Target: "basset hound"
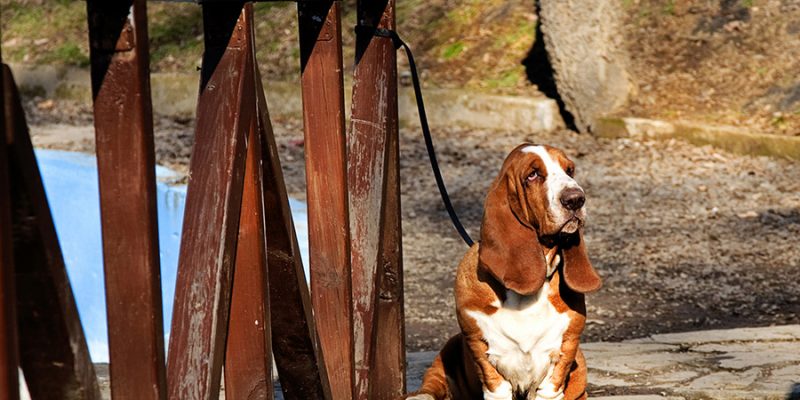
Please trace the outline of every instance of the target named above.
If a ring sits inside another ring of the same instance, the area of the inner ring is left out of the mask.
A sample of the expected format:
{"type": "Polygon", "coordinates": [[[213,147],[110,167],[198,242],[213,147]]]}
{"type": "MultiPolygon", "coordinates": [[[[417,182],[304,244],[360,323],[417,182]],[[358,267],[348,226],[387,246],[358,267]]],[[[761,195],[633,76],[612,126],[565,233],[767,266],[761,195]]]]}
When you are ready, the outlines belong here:
{"type": "Polygon", "coordinates": [[[542,145],[523,144],[514,149],[507,157],[486,198],[479,242],[468,251],[458,267],[455,288],[457,315],[461,333],[450,339],[425,374],[420,391],[406,398],[415,400],[472,399],[510,400],[514,399],[569,400],[586,398],[586,364],[578,345],[586,317],[584,294],[601,288],[601,279],[589,261],[582,235],[582,229],[586,216],[584,192],[574,179],[574,163],[559,149],[542,145]]]}

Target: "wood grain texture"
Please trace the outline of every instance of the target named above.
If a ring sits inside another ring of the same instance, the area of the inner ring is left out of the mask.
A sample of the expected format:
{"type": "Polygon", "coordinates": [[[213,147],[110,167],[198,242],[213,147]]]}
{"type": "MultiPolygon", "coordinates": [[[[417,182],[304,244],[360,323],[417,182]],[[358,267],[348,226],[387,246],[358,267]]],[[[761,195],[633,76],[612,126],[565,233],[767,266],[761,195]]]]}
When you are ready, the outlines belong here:
{"type": "Polygon", "coordinates": [[[197,114],[196,138],[192,156],[178,271],[174,309],[168,358],[168,397],[177,400],[218,399],[229,317],[234,262],[245,165],[245,142],[255,110],[255,96],[253,92],[254,67],[252,56],[252,15],[242,10],[252,5],[221,3],[203,3],[205,49],[197,114]]]}
{"type": "Polygon", "coordinates": [[[269,286],[273,352],[279,375],[284,399],[289,400],[321,399],[328,400],[332,398],[330,387],[312,310],[312,304],[300,254],[280,162],[279,153],[269,119],[266,100],[263,90],[258,89],[258,130],[262,144],[263,198],[265,212],[269,282],[280,282],[269,286]]]}
{"type": "Polygon", "coordinates": [[[4,64],[2,71],[6,138],[8,146],[8,171],[12,210],[13,248],[16,282],[17,316],[20,364],[25,376],[32,400],[77,398],[97,400],[101,398],[76,306],[67,275],[61,251],[30,138],[19,94],[9,67],[4,64]]]}
{"type": "Polygon", "coordinates": [[[305,140],[311,282],[314,309],[321,343],[329,376],[333,398],[345,400],[353,398],[353,340],[350,268],[350,243],[346,162],[340,9],[340,1],[322,1],[315,3],[298,3],[299,18],[305,140]]]}
{"type": "MultiPolygon", "coordinates": [[[[225,399],[240,400],[273,399],[272,364],[269,304],[269,284],[267,275],[266,240],[264,229],[264,218],[262,178],[262,151],[257,118],[252,118],[250,122],[247,147],[246,164],[240,216],[230,316],[225,359],[225,399]]],[[[261,90],[260,83],[256,80],[254,89],[261,90]]]]}
{"type": "Polygon", "coordinates": [[[382,218],[382,237],[377,274],[377,295],[374,318],[373,339],[370,357],[369,400],[394,400],[402,397],[406,392],[406,378],[404,304],[402,253],[402,236],[400,190],[399,141],[395,124],[395,132],[388,137],[387,150],[385,200],[382,218]]]}
{"type": "MultiPolygon", "coordinates": [[[[352,238],[352,263],[355,349],[355,372],[356,394],[358,399],[399,398],[405,391],[405,358],[404,345],[399,182],[399,151],[398,144],[396,51],[390,38],[375,37],[366,29],[357,35],[351,126],[351,132],[348,138],[348,178],[350,202],[350,222],[352,238]]],[[[362,26],[395,30],[394,1],[367,2],[362,0],[358,5],[358,20],[362,26]]]]}
{"type": "Polygon", "coordinates": [[[150,92],[146,4],[144,0],[113,2],[90,0],[86,2],[88,11],[94,113],[103,241],[103,252],[108,323],[111,389],[114,399],[166,399],[166,385],[156,199],[155,165],[152,110],[150,92]]]}

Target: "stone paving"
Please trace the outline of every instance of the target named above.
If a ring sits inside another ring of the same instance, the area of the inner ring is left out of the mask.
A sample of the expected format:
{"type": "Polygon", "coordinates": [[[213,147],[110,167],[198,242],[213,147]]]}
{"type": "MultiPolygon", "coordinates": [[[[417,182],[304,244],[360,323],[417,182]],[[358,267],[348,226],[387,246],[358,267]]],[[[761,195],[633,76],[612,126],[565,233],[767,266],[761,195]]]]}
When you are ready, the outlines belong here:
{"type": "MultiPolygon", "coordinates": [[[[755,399],[800,400],[800,325],[703,331],[654,335],[646,338],[617,342],[582,343],[589,367],[590,397],[594,399],[617,400],[652,400],[755,399]]],[[[420,352],[408,354],[408,389],[413,390],[419,387],[423,373],[433,360],[436,352],[420,352]]],[[[97,370],[104,398],[108,398],[108,366],[100,364],[97,370]]],[[[282,399],[281,393],[276,393],[276,399],[282,399]]]]}
{"type": "MultiPolygon", "coordinates": [[[[676,399],[690,400],[699,399],[800,399],[800,325],[718,330],[656,335],[647,338],[611,343],[591,343],[581,344],[589,367],[590,397],[598,399],[631,400],[676,399]]],[[[409,389],[417,389],[422,375],[434,356],[434,352],[409,354],[409,389]]]]}

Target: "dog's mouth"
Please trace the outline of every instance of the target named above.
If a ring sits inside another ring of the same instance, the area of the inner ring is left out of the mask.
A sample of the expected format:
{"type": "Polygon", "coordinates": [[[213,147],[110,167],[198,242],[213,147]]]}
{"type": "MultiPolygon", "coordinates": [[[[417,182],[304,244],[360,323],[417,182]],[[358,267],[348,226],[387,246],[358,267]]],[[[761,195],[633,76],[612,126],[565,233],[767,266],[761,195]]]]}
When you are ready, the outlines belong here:
{"type": "Polygon", "coordinates": [[[567,220],[560,228],[558,233],[567,234],[572,234],[582,227],[584,223],[583,219],[582,219],[577,216],[573,216],[567,220]]]}

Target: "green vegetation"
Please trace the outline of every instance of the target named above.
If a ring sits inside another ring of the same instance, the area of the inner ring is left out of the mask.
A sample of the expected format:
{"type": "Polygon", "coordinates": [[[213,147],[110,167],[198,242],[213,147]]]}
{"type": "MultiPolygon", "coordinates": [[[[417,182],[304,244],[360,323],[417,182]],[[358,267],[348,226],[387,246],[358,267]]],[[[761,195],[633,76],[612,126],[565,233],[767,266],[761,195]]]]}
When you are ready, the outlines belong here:
{"type": "Polygon", "coordinates": [[[49,52],[42,57],[42,61],[46,63],[60,63],[82,67],[89,66],[90,61],[88,55],[85,51],[80,48],[78,44],[68,41],[56,47],[52,52],[49,52]]]}
{"type": "Polygon", "coordinates": [[[148,15],[151,55],[151,63],[157,65],[172,62],[179,59],[186,59],[196,63],[202,55],[202,15],[200,7],[189,4],[171,4],[168,9],[165,4],[153,5],[149,6],[148,15]]]}
{"type": "Polygon", "coordinates": [[[520,68],[515,68],[515,69],[503,72],[500,74],[499,78],[491,78],[487,80],[486,87],[493,89],[500,89],[513,87],[517,85],[521,80],[524,74],[524,69],[520,68]]]}
{"type": "Polygon", "coordinates": [[[674,15],[675,13],[675,1],[673,0],[667,0],[665,4],[662,9],[662,13],[668,15],[674,15]]]}
{"type": "MultiPolygon", "coordinates": [[[[426,74],[426,83],[439,86],[490,88],[508,92],[528,90],[524,68],[520,63],[532,46],[536,21],[533,2],[508,2],[504,0],[463,0],[456,2],[445,0],[404,0],[397,3],[397,30],[413,49],[420,67],[426,74]]],[[[36,64],[52,64],[85,67],[89,64],[85,2],[72,0],[1,0],[3,4],[0,16],[4,58],[8,61],[36,64]]],[[[147,2],[151,70],[194,72],[201,61],[203,46],[201,9],[196,3],[147,2]]],[[[297,35],[297,5],[289,2],[264,2],[255,4],[255,28],[258,62],[266,80],[297,80],[299,76],[299,47],[297,35]]],[[[355,0],[347,0],[342,3],[342,28],[345,68],[351,70],[354,57],[354,34],[351,28],[356,19],[355,0]]],[[[401,69],[404,57],[400,54],[401,69]]]]}
{"type": "Polygon", "coordinates": [[[86,25],[86,2],[62,0],[55,1],[46,5],[36,5],[24,0],[3,0],[2,12],[3,56],[5,60],[35,63],[51,63],[82,66],[88,66],[88,35],[86,25]]]}
{"type": "Polygon", "coordinates": [[[465,47],[462,42],[456,42],[444,48],[442,56],[445,60],[450,60],[459,56],[463,52],[465,47]]]}

